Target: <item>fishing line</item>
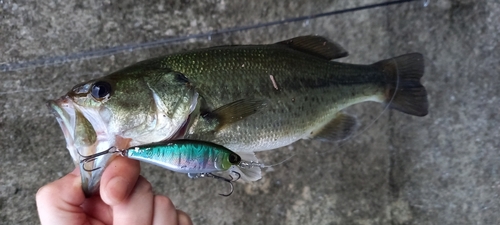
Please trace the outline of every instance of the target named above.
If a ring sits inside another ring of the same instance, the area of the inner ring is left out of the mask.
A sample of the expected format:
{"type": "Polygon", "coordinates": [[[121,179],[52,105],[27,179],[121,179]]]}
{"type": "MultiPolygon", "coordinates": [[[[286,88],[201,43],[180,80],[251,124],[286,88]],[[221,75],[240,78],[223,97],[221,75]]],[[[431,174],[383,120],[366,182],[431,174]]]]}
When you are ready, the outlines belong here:
{"type": "Polygon", "coordinates": [[[21,93],[28,93],[43,92],[52,90],[49,88],[44,88],[46,89],[26,89],[20,90],[8,91],[0,92],[0,95],[10,94],[21,93]]]}
{"type": "Polygon", "coordinates": [[[296,155],[294,154],[292,154],[292,155],[281,161],[277,163],[268,165],[264,163],[256,161],[241,161],[238,166],[238,167],[243,168],[251,168],[255,167],[264,168],[271,168],[275,166],[279,165],[287,161],[296,155]]]}
{"type": "Polygon", "coordinates": [[[57,65],[85,59],[99,58],[124,52],[130,52],[135,50],[144,49],[161,46],[172,43],[185,41],[191,39],[211,37],[213,35],[217,35],[243,31],[283,24],[287,23],[291,23],[323,17],[340,14],[381,7],[382,7],[416,1],[422,1],[425,8],[428,5],[430,0],[398,0],[381,3],[373,4],[351,8],[304,16],[297,17],[251,25],[229,28],[202,33],[170,38],[165,38],[154,41],[141,43],[131,43],[120,46],[117,46],[105,49],[100,49],[80,52],[72,54],[41,58],[29,61],[0,64],[0,72],[14,71],[31,68],[35,68],[45,66],[57,65]]]}

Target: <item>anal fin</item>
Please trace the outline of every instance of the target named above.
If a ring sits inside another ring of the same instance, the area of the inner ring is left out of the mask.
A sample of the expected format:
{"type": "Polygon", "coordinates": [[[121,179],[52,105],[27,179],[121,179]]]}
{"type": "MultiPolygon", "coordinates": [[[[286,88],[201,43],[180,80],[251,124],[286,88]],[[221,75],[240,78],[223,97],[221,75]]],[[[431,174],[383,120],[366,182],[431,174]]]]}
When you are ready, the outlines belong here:
{"type": "Polygon", "coordinates": [[[319,140],[332,142],[344,140],[353,134],[357,127],[357,120],[352,116],[342,113],[338,113],[336,117],[324,126],[317,130],[310,133],[309,136],[310,139],[319,139],[319,140]]]}

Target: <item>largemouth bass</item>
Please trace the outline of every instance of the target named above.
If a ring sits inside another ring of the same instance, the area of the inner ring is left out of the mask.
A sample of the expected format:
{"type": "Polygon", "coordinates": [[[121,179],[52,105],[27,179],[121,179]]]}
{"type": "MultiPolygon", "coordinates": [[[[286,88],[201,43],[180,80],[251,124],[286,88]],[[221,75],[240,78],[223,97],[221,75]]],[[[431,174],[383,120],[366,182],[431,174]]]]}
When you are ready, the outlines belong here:
{"type": "MultiPolygon", "coordinates": [[[[351,134],[356,126],[355,118],[339,111],[359,102],[372,101],[381,102],[396,110],[415,116],[425,116],[428,111],[427,93],[420,81],[424,71],[423,56],[418,53],[412,53],[368,65],[358,65],[335,62],[331,60],[347,56],[347,52],[339,45],[320,36],[302,36],[268,45],[222,46],[189,51],[143,61],[103,77],[76,85],[65,96],[49,103],[56,115],[75,163],[79,161],[76,152],[82,155],[91,155],[114,146],[124,149],[134,146],[175,139],[192,139],[213,142],[236,152],[252,152],[280,148],[301,139],[319,139],[333,141],[345,139],[351,134]]],[[[102,169],[90,172],[82,172],[85,193],[92,193],[97,188],[102,169]]],[[[94,162],[93,167],[104,167],[111,158],[104,158],[94,162]]],[[[255,180],[261,176],[248,179],[255,180]]]]}

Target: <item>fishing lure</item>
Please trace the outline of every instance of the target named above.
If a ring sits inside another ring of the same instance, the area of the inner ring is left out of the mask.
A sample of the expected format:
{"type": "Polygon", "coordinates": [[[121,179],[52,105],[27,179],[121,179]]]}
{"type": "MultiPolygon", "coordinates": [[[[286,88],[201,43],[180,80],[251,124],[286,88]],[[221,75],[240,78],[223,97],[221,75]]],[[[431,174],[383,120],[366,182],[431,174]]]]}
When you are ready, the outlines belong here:
{"type": "MultiPolygon", "coordinates": [[[[231,188],[229,194],[219,194],[225,196],[231,195],[234,189],[233,183],[241,178],[245,181],[251,181],[260,179],[261,175],[260,168],[264,166],[257,162],[254,154],[243,153],[245,160],[238,154],[220,145],[209,142],[194,140],[175,140],[167,142],[162,142],[132,147],[127,149],[119,149],[114,146],[104,151],[88,156],[84,156],[80,163],[88,163],[93,161],[98,157],[103,155],[117,153],[122,156],[156,165],[166,169],[181,173],[185,173],[191,178],[211,177],[225,181],[230,184],[231,188]],[[214,174],[220,172],[229,171],[229,178],[227,178],[214,174]],[[236,175],[234,178],[231,174],[236,175]]],[[[87,170],[83,167],[87,171],[93,171],[98,169],[87,170]]]]}

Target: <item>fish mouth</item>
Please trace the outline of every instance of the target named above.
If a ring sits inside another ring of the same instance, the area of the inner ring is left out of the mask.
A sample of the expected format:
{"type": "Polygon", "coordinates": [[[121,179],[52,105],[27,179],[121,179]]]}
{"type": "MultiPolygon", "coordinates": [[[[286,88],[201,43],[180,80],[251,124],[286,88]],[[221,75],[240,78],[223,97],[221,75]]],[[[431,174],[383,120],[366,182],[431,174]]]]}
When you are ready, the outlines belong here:
{"type": "MultiPolygon", "coordinates": [[[[86,197],[90,197],[98,191],[100,184],[100,180],[105,169],[109,162],[118,155],[112,154],[105,154],[95,158],[95,160],[88,162],[83,162],[86,156],[92,155],[106,150],[113,146],[121,148],[127,148],[131,145],[136,145],[145,144],[143,140],[123,137],[120,133],[115,133],[108,128],[109,119],[103,119],[109,117],[112,113],[103,108],[94,108],[81,106],[75,103],[71,98],[66,95],[58,99],[48,101],[47,105],[50,110],[55,116],[66,140],[66,145],[69,152],[76,167],[79,167],[82,181],[82,189],[86,197]]],[[[193,120],[191,114],[198,111],[198,94],[194,93],[191,100],[191,104],[187,114],[178,127],[167,137],[156,141],[179,139],[183,138],[186,133],[189,126],[193,120]]]]}
{"type": "Polygon", "coordinates": [[[66,141],[67,147],[69,151],[74,163],[77,164],[78,162],[78,157],[77,152],[75,148],[74,141],[75,114],[73,105],[66,103],[64,99],[63,98],[56,100],[51,100],[47,102],[47,105],[55,117],[62,131],[66,141]]]}
{"type": "Polygon", "coordinates": [[[64,96],[56,100],[47,101],[47,105],[56,118],[66,141],[66,146],[71,156],[74,163],[80,170],[83,191],[86,197],[89,197],[98,190],[101,176],[107,164],[114,155],[109,154],[101,156],[90,162],[81,163],[85,156],[94,154],[106,150],[113,144],[114,138],[110,139],[106,131],[98,130],[94,129],[97,127],[94,123],[100,123],[99,118],[95,118],[89,121],[89,112],[82,112],[76,104],[68,96],[64,96]]]}

